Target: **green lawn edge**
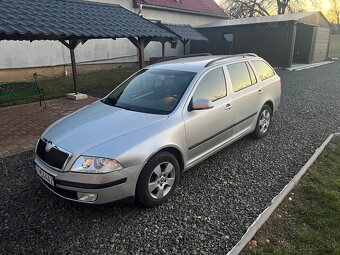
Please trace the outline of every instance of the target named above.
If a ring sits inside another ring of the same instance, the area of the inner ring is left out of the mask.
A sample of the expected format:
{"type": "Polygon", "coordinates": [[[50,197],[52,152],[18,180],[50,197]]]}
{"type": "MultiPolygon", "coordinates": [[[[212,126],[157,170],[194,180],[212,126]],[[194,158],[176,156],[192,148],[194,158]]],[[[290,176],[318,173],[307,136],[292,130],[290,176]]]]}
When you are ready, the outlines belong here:
{"type": "Polygon", "coordinates": [[[340,255],[340,137],[336,136],[331,142],[315,163],[301,180],[298,187],[294,188],[291,194],[292,200],[286,198],[284,202],[259,231],[253,239],[259,243],[251,251],[250,246],[243,251],[242,254],[248,254],[263,255],[267,254],[274,255],[340,255]],[[268,239],[268,243],[262,241],[268,239]],[[276,217],[279,215],[283,218],[276,217]]]}

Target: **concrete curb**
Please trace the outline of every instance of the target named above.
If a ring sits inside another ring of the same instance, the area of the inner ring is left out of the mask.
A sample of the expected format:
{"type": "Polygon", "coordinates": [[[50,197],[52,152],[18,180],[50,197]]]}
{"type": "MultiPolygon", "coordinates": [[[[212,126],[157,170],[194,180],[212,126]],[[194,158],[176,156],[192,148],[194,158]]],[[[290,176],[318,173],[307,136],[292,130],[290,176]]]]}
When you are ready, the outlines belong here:
{"type": "Polygon", "coordinates": [[[243,249],[251,240],[256,233],[267,220],[284,199],[299,181],[309,168],[315,161],[335,135],[339,135],[340,133],[331,134],[315,152],[312,156],[301,169],[287,185],[283,188],[279,194],[272,199],[271,205],[264,210],[247,230],[241,239],[226,255],[236,255],[240,253],[243,249]]]}
{"type": "Polygon", "coordinates": [[[314,63],[310,64],[302,65],[294,67],[288,68],[289,71],[298,71],[308,69],[315,67],[317,67],[328,64],[333,63],[333,61],[326,61],[322,62],[314,63]]]}

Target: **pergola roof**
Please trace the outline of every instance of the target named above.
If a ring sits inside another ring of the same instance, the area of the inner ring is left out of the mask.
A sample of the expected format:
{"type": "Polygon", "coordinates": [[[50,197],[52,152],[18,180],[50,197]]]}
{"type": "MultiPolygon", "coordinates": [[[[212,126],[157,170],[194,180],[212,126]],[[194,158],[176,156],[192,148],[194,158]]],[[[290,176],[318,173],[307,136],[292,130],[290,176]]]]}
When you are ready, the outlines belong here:
{"type": "Polygon", "coordinates": [[[175,36],[171,33],[138,15],[118,5],[98,3],[80,0],[0,0],[0,40],[65,40],[76,39],[81,40],[105,38],[143,37],[147,38],[174,38],[175,36]]]}
{"type": "Polygon", "coordinates": [[[190,40],[203,41],[207,41],[209,40],[205,37],[199,32],[196,29],[189,25],[184,25],[170,24],[162,23],[158,22],[157,24],[161,27],[176,35],[182,40],[190,40]]]}

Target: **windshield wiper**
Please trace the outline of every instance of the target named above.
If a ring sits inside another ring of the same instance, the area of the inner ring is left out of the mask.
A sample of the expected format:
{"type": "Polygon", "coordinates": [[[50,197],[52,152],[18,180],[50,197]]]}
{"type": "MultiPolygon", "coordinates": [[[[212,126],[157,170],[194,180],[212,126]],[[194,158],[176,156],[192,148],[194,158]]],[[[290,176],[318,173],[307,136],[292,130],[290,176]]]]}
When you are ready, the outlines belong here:
{"type": "Polygon", "coordinates": [[[107,97],[108,98],[106,98],[102,100],[101,101],[106,104],[111,106],[115,106],[115,104],[112,99],[111,99],[107,97]]]}
{"type": "Polygon", "coordinates": [[[117,105],[117,103],[113,100],[110,98],[108,97],[102,100],[101,101],[106,104],[111,106],[127,110],[132,111],[134,111],[130,108],[125,106],[117,105]]]}

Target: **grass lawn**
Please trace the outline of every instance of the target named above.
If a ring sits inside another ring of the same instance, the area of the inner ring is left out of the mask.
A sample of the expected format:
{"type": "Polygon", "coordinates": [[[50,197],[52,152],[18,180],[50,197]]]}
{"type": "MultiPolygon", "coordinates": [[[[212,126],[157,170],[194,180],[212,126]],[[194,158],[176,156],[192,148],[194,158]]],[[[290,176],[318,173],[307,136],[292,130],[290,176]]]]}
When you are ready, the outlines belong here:
{"type": "MultiPolygon", "coordinates": [[[[102,97],[106,95],[124,80],[134,73],[138,69],[125,69],[121,69],[109,70],[104,70],[83,74],[78,75],[79,83],[79,91],[95,97],[102,97]]],[[[48,79],[38,80],[38,86],[44,90],[46,100],[51,99],[65,97],[67,93],[73,92],[73,80],[72,75],[65,77],[59,77],[48,79]]],[[[38,100],[34,99],[29,99],[25,100],[18,100],[2,104],[0,106],[6,106],[26,103],[38,100]]]]}
{"type": "Polygon", "coordinates": [[[253,239],[249,246],[244,249],[243,255],[250,254],[265,255],[263,254],[278,255],[308,255],[340,255],[340,137],[335,137],[316,162],[302,179],[299,184],[292,192],[289,196],[291,200],[286,198],[270,218],[258,232],[253,239]]]}
{"type": "Polygon", "coordinates": [[[340,35],[331,35],[330,45],[330,49],[329,56],[334,57],[340,57],[340,35]]]}

